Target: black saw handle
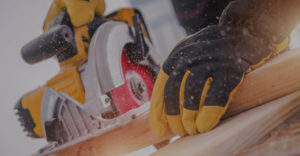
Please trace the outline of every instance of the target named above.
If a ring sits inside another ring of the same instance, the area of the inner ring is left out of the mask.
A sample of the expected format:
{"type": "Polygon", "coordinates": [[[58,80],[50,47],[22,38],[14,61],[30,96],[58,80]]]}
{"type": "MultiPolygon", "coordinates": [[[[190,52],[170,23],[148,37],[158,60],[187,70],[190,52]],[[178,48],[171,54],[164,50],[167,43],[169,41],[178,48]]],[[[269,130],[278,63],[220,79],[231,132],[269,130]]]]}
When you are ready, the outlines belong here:
{"type": "MultiPolygon", "coordinates": [[[[74,36],[73,27],[69,16],[67,12],[62,12],[55,17],[50,23],[48,31],[39,36],[22,47],[21,51],[22,57],[27,63],[32,64],[42,61],[49,58],[53,56],[57,56],[58,61],[61,62],[77,54],[77,50],[74,36]]],[[[92,36],[99,26],[107,21],[101,17],[95,16],[94,20],[88,24],[88,32],[90,37],[92,36]]]]}
{"type": "Polygon", "coordinates": [[[46,32],[39,36],[22,47],[21,52],[23,58],[27,63],[32,64],[36,63],[49,58],[56,55],[59,61],[64,57],[67,55],[71,55],[76,51],[76,47],[73,34],[71,28],[65,25],[58,25],[53,27],[46,32]]]}

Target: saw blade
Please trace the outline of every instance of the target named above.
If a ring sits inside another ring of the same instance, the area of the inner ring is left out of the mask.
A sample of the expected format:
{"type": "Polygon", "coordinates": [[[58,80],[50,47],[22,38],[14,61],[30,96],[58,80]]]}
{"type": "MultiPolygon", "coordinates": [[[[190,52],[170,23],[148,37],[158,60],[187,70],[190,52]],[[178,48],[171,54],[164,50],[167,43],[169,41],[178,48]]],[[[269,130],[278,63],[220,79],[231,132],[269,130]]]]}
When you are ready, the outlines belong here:
{"type": "Polygon", "coordinates": [[[121,62],[124,79],[125,79],[125,83],[119,87],[114,89],[110,92],[113,100],[120,114],[123,114],[127,112],[132,109],[136,108],[150,101],[154,84],[154,80],[152,75],[148,68],[142,65],[135,64],[131,62],[128,56],[129,51],[128,50],[125,45],[125,47],[122,54],[121,61],[121,62]]]}

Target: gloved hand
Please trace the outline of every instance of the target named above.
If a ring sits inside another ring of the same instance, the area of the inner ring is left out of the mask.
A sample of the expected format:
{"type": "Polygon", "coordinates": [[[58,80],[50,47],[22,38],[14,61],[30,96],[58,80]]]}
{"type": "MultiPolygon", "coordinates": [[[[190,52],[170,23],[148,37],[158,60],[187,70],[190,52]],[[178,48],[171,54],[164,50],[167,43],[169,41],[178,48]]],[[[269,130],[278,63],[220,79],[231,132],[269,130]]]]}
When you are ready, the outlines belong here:
{"type": "MultiPolygon", "coordinates": [[[[262,64],[273,52],[282,50],[284,46],[278,47],[273,45],[261,38],[251,35],[246,29],[238,28],[222,25],[218,25],[208,27],[182,41],[176,45],[167,59],[164,63],[155,83],[151,102],[149,118],[150,124],[154,133],[161,135],[165,132],[168,127],[176,134],[182,136],[187,134],[191,135],[208,131],[216,126],[228,107],[229,103],[237,88],[242,81],[245,73],[258,65],[262,64]]],[[[286,45],[286,40],[283,45],[286,45]]]]}
{"type": "Polygon", "coordinates": [[[76,27],[78,27],[87,24],[92,21],[95,15],[95,14],[101,17],[104,15],[105,7],[105,5],[104,0],[54,0],[49,10],[46,18],[44,24],[44,28],[43,26],[44,31],[47,31],[50,24],[53,19],[61,12],[66,10],[68,13],[71,19],[72,24],[76,27]]]}

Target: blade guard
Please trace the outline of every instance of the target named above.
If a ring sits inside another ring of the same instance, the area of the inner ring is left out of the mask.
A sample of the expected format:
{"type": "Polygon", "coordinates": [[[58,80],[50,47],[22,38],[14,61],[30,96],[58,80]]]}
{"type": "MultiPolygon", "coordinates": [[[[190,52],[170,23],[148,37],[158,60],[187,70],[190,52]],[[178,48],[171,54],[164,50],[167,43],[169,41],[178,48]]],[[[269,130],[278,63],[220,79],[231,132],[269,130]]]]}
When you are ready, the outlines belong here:
{"type": "Polygon", "coordinates": [[[85,90],[86,102],[86,108],[95,115],[101,114],[104,109],[109,106],[104,103],[103,96],[108,93],[112,90],[122,85],[125,81],[122,73],[121,58],[122,52],[125,45],[134,41],[129,32],[129,28],[127,24],[120,22],[110,21],[105,23],[98,28],[96,32],[92,38],[90,43],[89,50],[88,62],[84,70],[81,74],[81,76],[85,90]]]}
{"type": "MultiPolygon", "coordinates": [[[[109,107],[109,104],[105,103],[105,98],[106,94],[117,88],[121,86],[125,83],[124,72],[122,66],[122,57],[124,57],[122,54],[124,47],[129,43],[134,43],[134,39],[130,33],[130,27],[126,23],[114,21],[110,21],[105,23],[98,28],[96,32],[92,38],[89,48],[89,53],[88,62],[81,73],[81,76],[85,90],[87,103],[85,105],[87,109],[95,115],[101,114],[106,107],[109,107]]],[[[162,59],[158,53],[154,51],[154,47],[150,44],[149,40],[145,39],[146,44],[149,46],[149,54],[153,59],[154,63],[160,63],[162,59]]]]}

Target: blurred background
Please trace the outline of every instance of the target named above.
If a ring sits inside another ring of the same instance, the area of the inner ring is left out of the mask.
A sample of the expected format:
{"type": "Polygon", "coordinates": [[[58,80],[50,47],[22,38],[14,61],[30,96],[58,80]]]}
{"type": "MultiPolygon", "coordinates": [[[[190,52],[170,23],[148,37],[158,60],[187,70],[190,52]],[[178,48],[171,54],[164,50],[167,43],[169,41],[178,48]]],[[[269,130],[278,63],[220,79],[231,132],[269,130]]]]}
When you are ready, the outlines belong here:
{"type": "MultiPolygon", "coordinates": [[[[13,108],[16,102],[26,93],[42,85],[59,71],[59,67],[57,61],[53,59],[49,59],[40,63],[34,65],[30,65],[24,62],[21,57],[20,50],[24,44],[42,33],[42,25],[47,12],[52,0],[28,0],[24,1],[16,0],[10,0],[8,1],[0,0],[0,19],[1,23],[0,30],[0,69],[1,73],[0,80],[0,100],[1,104],[0,111],[0,121],[1,125],[0,132],[0,155],[10,156],[29,155],[33,153],[46,144],[45,139],[33,139],[26,137],[18,121],[13,108]]],[[[143,14],[151,36],[155,46],[162,56],[166,57],[171,49],[179,40],[185,36],[184,32],[178,25],[172,12],[169,0],[147,0],[106,0],[106,14],[107,14],[121,7],[130,7],[134,6],[140,8],[143,14]]],[[[291,48],[300,47],[300,28],[298,27],[292,35],[291,48]]],[[[153,146],[130,155],[148,155],[155,150],[153,146]]]]}

